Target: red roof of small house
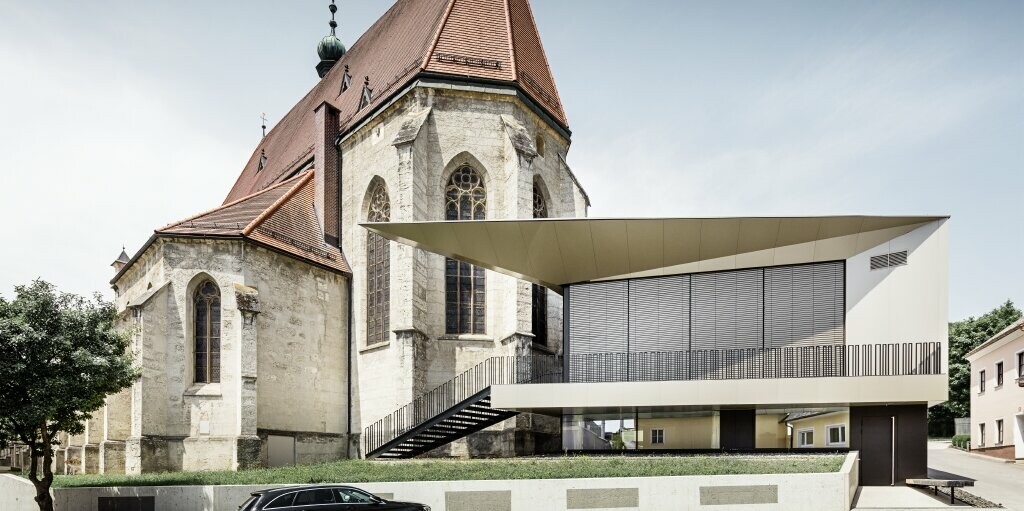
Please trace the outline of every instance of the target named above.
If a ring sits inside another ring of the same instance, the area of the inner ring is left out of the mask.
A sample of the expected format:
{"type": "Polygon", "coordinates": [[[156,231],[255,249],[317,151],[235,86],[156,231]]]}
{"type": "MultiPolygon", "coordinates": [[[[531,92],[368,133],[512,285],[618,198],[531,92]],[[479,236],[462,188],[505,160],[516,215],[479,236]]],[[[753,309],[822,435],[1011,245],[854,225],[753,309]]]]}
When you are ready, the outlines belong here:
{"type": "Polygon", "coordinates": [[[506,82],[517,86],[558,123],[566,128],[567,120],[535,24],[528,0],[397,0],[394,5],[359,38],[323,79],[283,117],[257,146],[225,200],[227,204],[277,183],[312,157],[315,136],[314,109],[325,102],[338,110],[341,134],[353,128],[416,77],[424,73],[458,78],[506,82]],[[370,104],[361,104],[364,81],[372,91],[370,104]],[[342,93],[342,84],[346,71],[350,78],[350,87],[342,93]],[[259,162],[264,155],[266,159],[261,169],[259,162]]]}

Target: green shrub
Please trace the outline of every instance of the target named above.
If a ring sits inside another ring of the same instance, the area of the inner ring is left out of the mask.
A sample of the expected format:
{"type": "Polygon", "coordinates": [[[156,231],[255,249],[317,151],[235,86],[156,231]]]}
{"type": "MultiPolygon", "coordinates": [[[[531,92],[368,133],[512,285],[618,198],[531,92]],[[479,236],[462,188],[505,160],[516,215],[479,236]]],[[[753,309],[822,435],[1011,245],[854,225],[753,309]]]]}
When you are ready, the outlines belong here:
{"type": "Polygon", "coordinates": [[[959,448],[964,449],[969,449],[970,445],[970,435],[956,435],[952,437],[952,445],[959,448]]]}

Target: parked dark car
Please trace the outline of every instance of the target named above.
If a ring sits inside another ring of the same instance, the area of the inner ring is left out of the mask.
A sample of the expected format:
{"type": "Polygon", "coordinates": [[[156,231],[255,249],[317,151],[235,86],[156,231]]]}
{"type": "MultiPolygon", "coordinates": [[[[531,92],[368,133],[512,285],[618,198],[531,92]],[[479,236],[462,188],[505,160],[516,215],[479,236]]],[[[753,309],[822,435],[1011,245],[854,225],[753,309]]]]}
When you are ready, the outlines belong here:
{"type": "Polygon", "coordinates": [[[265,510],[292,511],[430,511],[430,507],[422,504],[392,501],[387,501],[360,489],[344,485],[321,485],[317,486],[288,487],[278,488],[255,493],[239,507],[239,511],[261,511],[265,510]]]}

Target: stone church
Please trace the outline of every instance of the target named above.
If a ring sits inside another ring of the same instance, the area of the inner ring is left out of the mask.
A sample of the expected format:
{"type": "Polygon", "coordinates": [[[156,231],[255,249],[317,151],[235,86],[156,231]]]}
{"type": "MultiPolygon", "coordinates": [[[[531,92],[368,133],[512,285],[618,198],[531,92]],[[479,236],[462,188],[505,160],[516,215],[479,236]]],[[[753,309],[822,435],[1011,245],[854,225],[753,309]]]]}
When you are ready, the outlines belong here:
{"type": "MultiPolygon", "coordinates": [[[[109,398],[81,435],[63,438],[57,461],[59,473],[137,473],[164,470],[228,469],[308,463],[363,456],[359,436],[365,427],[490,356],[512,354],[558,354],[561,349],[561,299],[544,288],[383,239],[360,226],[365,222],[506,219],[585,216],[589,199],[565,161],[572,134],[527,0],[399,0],[347,50],[335,34],[335,5],[331,5],[330,34],[319,43],[318,83],[259,141],[221,205],[158,229],[134,255],[120,254],[111,282],[142,376],[131,388],[109,398]]],[[[438,456],[509,456],[560,447],[558,419],[523,414],[432,452],[438,456]]]]}

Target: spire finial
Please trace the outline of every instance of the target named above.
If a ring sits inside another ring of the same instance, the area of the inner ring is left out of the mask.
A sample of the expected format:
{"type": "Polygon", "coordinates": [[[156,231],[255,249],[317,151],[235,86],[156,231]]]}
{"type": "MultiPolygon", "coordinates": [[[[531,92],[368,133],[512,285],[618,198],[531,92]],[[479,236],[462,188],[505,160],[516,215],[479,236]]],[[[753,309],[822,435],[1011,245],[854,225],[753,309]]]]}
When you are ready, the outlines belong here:
{"type": "Polygon", "coordinates": [[[331,20],[329,23],[331,35],[335,35],[337,24],[335,20],[335,14],[337,10],[337,6],[335,4],[335,0],[331,0],[331,4],[329,5],[329,9],[331,13],[331,20]]]}
{"type": "Polygon", "coordinates": [[[261,114],[261,125],[263,136],[264,138],[266,135],[266,127],[267,129],[266,120],[266,116],[265,112],[261,114]]]}

